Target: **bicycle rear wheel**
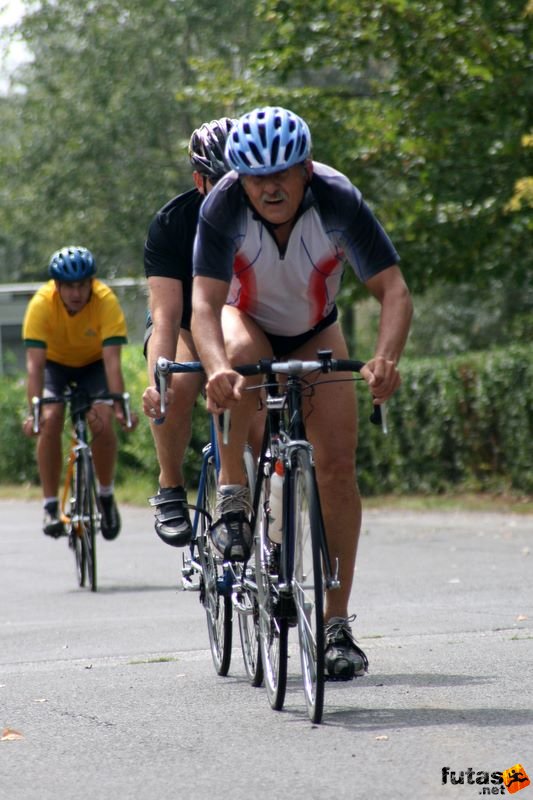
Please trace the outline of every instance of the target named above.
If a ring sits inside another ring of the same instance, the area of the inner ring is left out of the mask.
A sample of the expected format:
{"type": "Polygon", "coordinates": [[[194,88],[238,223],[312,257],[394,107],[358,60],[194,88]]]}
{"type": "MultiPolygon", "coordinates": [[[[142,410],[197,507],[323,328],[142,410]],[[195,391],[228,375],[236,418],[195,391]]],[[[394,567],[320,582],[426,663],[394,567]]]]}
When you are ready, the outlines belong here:
{"type": "MultiPolygon", "coordinates": [[[[245,587],[251,583],[252,587],[256,582],[255,561],[252,557],[247,567],[246,573],[243,578],[244,582],[244,589],[239,597],[238,616],[242,655],[247,676],[252,686],[257,687],[263,683],[263,669],[259,641],[259,611],[256,592],[245,587]]],[[[244,464],[251,496],[253,498],[255,482],[255,464],[251,449],[246,445],[244,456],[244,464]]]]}
{"type": "Polygon", "coordinates": [[[198,549],[202,573],[201,599],[205,608],[211,653],[216,673],[224,677],[228,674],[231,658],[232,636],[232,604],[231,600],[232,582],[231,576],[225,573],[220,559],[213,549],[209,535],[209,519],[213,519],[215,511],[217,483],[217,476],[214,460],[211,456],[206,463],[205,483],[201,507],[210,515],[200,514],[198,537],[198,549]]]}
{"type": "Polygon", "coordinates": [[[321,538],[323,530],[315,476],[308,452],[300,449],[295,455],[293,466],[290,472],[294,538],[294,574],[293,579],[294,597],[297,613],[300,656],[304,690],[308,713],[312,722],[319,723],[323,714],[325,674],[324,655],[325,644],[324,639],[323,605],[324,597],[321,555],[321,538]]]}
{"type": "Polygon", "coordinates": [[[254,536],[255,556],[255,565],[258,599],[258,622],[260,649],[266,691],[271,707],[275,710],[281,710],[284,704],[287,680],[288,642],[288,619],[280,615],[281,606],[278,587],[279,577],[279,545],[272,544],[268,537],[268,494],[263,480],[254,536]]]}

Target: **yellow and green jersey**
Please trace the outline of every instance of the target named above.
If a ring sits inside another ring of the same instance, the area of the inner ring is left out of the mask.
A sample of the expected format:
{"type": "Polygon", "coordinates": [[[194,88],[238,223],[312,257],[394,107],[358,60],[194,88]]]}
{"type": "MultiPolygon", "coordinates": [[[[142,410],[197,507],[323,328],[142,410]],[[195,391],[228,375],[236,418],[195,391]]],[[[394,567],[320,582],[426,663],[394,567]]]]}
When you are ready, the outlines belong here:
{"type": "Polygon", "coordinates": [[[69,315],[60,297],[54,280],[50,280],[37,291],[28,304],[23,325],[23,339],[26,347],[44,348],[47,352],[47,359],[71,367],[82,367],[102,358],[103,347],[116,344],[122,345],[127,343],[127,327],[123,312],[116,296],[110,288],[97,279],[93,279],[91,296],[86,306],[74,316],[69,315]]]}

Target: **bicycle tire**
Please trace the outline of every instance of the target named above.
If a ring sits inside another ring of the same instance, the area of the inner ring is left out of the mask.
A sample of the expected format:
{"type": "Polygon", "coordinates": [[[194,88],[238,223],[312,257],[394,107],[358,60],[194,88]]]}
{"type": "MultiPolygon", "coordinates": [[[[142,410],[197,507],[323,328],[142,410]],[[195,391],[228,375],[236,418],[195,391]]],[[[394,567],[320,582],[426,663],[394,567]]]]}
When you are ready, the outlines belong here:
{"type": "Polygon", "coordinates": [[[313,723],[320,723],[323,715],[325,675],[324,652],[325,648],[323,607],[324,599],[321,553],[321,538],[323,530],[316,480],[309,453],[301,448],[293,456],[293,463],[290,472],[292,507],[291,511],[294,536],[294,559],[293,592],[297,615],[297,622],[302,678],[308,714],[313,723]]]}
{"type": "MultiPolygon", "coordinates": [[[[246,674],[251,685],[255,687],[261,686],[263,682],[263,670],[259,638],[259,610],[256,593],[245,588],[239,599],[238,618],[242,655],[246,674]]],[[[247,445],[244,454],[244,465],[251,497],[253,498],[255,483],[255,463],[251,449],[247,445]]],[[[255,559],[252,558],[248,565],[245,578],[253,585],[256,581],[255,559]]]]}
{"type": "Polygon", "coordinates": [[[205,483],[201,506],[209,516],[200,514],[198,537],[198,548],[202,574],[201,599],[205,608],[211,653],[215,670],[220,677],[228,675],[231,659],[233,619],[232,621],[231,582],[229,586],[220,561],[211,544],[207,519],[213,519],[216,501],[217,477],[214,460],[211,456],[206,463],[205,483]]]}
{"type": "Polygon", "coordinates": [[[86,551],[82,527],[79,521],[77,497],[78,493],[77,487],[78,483],[78,466],[81,459],[77,458],[74,464],[74,468],[72,472],[69,517],[69,545],[74,552],[76,569],[76,574],[79,587],[83,588],[86,582],[87,568],[87,562],[86,551]]]}
{"type": "Polygon", "coordinates": [[[259,635],[258,631],[259,623],[259,609],[257,599],[250,593],[246,592],[240,600],[241,603],[245,610],[239,610],[238,615],[239,630],[243,660],[247,677],[251,685],[255,687],[261,686],[263,682],[263,669],[259,641],[259,635]]]}
{"type": "Polygon", "coordinates": [[[275,710],[282,710],[286,693],[288,658],[288,619],[279,614],[280,607],[278,585],[278,569],[279,559],[275,560],[280,546],[272,544],[268,537],[268,499],[266,485],[263,480],[261,490],[254,536],[255,558],[258,604],[258,624],[261,660],[264,674],[264,684],[270,705],[275,710]]]}
{"type": "Polygon", "coordinates": [[[85,553],[87,572],[91,591],[97,592],[96,537],[97,524],[96,517],[98,510],[96,495],[96,488],[92,460],[88,451],[82,451],[80,460],[78,464],[78,471],[80,498],[79,508],[80,512],[79,516],[85,553]]]}

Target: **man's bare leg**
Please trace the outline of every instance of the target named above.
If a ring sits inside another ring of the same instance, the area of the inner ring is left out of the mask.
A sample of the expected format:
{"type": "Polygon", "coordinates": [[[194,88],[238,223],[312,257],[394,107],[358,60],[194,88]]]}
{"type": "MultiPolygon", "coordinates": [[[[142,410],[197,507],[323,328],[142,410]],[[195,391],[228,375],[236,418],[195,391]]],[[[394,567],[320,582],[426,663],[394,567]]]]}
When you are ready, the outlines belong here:
{"type": "MultiPolygon", "coordinates": [[[[308,436],[313,446],[323,516],[332,566],[339,564],[340,589],[328,590],[326,594],[325,619],[348,616],[348,606],[353,580],[357,547],[361,523],[361,502],[356,480],[355,459],[357,440],[357,409],[354,383],[349,381],[329,383],[322,388],[317,388],[312,398],[306,400],[306,427],[308,436]]],[[[291,355],[300,358],[316,359],[317,349],[331,349],[335,357],[348,358],[345,342],[338,324],[334,324],[318,334],[309,342],[291,355]]],[[[341,378],[343,373],[335,373],[335,379],[341,378]]],[[[348,373],[344,377],[349,379],[353,376],[348,373]]]]}
{"type": "MultiPolygon", "coordinates": [[[[185,485],[183,466],[186,450],[190,441],[192,429],[192,413],[204,380],[202,374],[176,374],[172,376],[173,402],[168,406],[164,423],[160,425],[151,424],[151,428],[160,469],[159,478],[159,488],[169,488],[185,485]]],[[[181,330],[175,360],[183,362],[199,360],[189,331],[181,330]]]]}
{"type": "Polygon", "coordinates": [[[104,403],[94,403],[87,417],[91,432],[91,447],[95,471],[100,485],[106,487],[112,486],[115,475],[118,445],[116,433],[114,429],[114,415],[112,406],[104,403]]]}
{"type": "MultiPolygon", "coordinates": [[[[250,441],[257,450],[264,424],[264,414],[258,414],[259,400],[259,392],[243,390],[241,400],[231,413],[231,429],[228,445],[223,445],[220,437],[221,464],[219,484],[246,484],[246,478],[243,467],[243,453],[245,444],[250,441]]],[[[264,334],[252,319],[231,306],[224,306],[222,320],[227,353],[232,365],[257,362],[260,358],[267,358],[272,356],[270,345],[264,334]]],[[[257,385],[257,378],[247,379],[246,386],[257,385]]]]}

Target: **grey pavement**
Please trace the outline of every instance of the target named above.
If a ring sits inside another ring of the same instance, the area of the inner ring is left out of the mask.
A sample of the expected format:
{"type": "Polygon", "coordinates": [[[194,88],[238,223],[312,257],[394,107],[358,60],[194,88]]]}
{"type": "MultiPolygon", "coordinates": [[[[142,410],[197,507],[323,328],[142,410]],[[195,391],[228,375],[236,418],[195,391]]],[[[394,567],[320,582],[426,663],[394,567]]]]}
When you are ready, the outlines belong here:
{"type": "Polygon", "coordinates": [[[76,587],[73,558],[65,542],[48,540],[40,533],[40,504],[0,501],[0,734],[0,800],[112,800],[177,797],[288,798],[297,800],[356,799],[432,800],[507,795],[496,774],[522,763],[532,782],[516,795],[521,800],[533,797],[533,518],[513,514],[365,512],[351,605],[358,614],[355,631],[370,660],[370,675],[348,684],[327,684],[324,724],[313,727],[306,715],[295,646],[291,650],[289,691],[284,712],[271,711],[263,688],[253,689],[246,681],[236,633],[229,677],[216,676],[208,648],[204,614],[196,593],[182,591],[179,584],[181,553],[165,546],[155,537],[149,508],[123,507],[124,530],[115,542],[98,541],[100,591],[94,594],[76,587]]]}

